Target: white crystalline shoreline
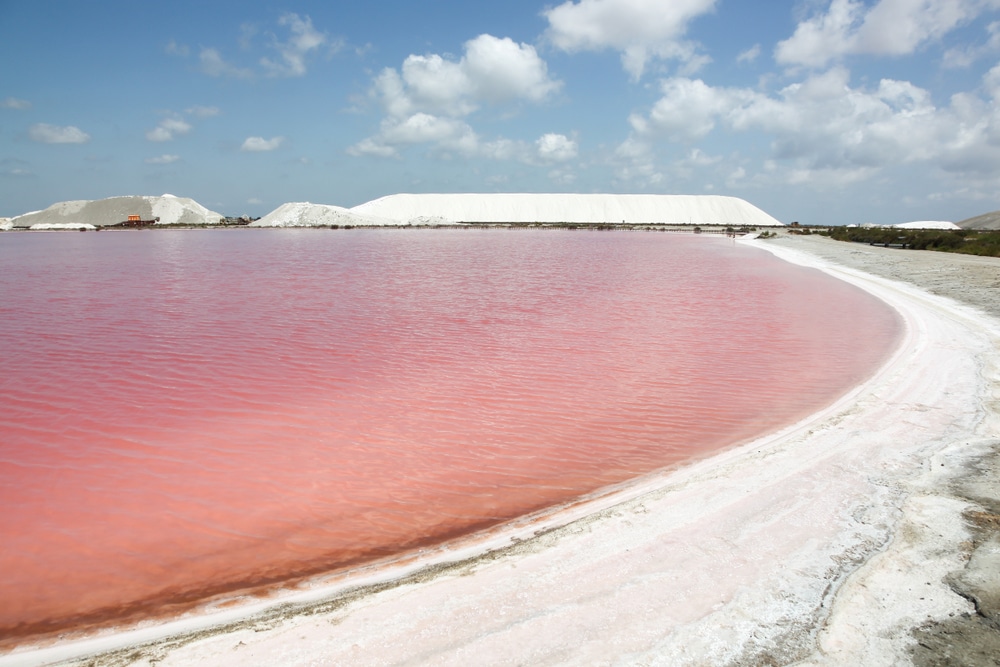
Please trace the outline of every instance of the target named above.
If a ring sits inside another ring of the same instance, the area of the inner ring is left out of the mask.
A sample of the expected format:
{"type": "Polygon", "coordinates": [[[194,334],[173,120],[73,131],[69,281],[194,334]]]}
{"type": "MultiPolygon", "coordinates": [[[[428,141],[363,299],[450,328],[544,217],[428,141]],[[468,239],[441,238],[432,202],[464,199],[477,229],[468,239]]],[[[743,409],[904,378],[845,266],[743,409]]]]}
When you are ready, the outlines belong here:
{"type": "MultiPolygon", "coordinates": [[[[944,576],[962,565],[963,503],[941,492],[988,444],[997,429],[997,415],[986,406],[1000,363],[1000,323],[980,312],[905,284],[846,268],[786,245],[749,241],[788,260],[817,268],[868,290],[896,308],[906,323],[905,338],[894,356],[874,377],[828,408],[784,430],[681,469],[643,479],[615,493],[540,521],[525,521],[480,539],[426,550],[418,559],[392,568],[360,570],[353,579],[329,581],[279,599],[290,606],[267,612],[265,603],[75,644],[0,657],[0,665],[42,664],[126,646],[136,664],[186,665],[436,664],[635,664],[684,665],[761,663],[819,665],[906,665],[913,626],[970,611],[972,605],[944,584],[944,576]],[[460,562],[454,569],[422,570],[421,566],[460,562]],[[160,636],[195,634],[142,646],[160,636]]],[[[858,252],[849,245],[834,252],[858,252]]]]}

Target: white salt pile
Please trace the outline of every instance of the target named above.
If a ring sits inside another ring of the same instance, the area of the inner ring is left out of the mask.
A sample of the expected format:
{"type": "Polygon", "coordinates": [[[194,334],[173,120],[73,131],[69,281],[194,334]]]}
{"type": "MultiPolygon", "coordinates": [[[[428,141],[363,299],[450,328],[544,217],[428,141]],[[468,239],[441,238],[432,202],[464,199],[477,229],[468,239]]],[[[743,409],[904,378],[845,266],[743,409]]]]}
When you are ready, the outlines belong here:
{"type": "Polygon", "coordinates": [[[286,227],[341,226],[379,226],[400,224],[397,220],[374,216],[355,213],[345,208],[333,205],[315,204],[308,202],[293,202],[284,204],[260,219],[250,224],[251,227],[286,227]]]}
{"type": "MultiPolygon", "coordinates": [[[[400,225],[431,226],[451,225],[459,223],[581,223],[612,224],[616,223],[718,225],[781,226],[781,222],[742,199],[716,195],[503,194],[398,194],[380,198],[352,208],[306,202],[286,203],[250,225],[256,227],[370,226],[400,225]]],[[[190,199],[165,194],[161,196],[130,196],[60,202],[44,210],[24,214],[5,221],[0,218],[0,229],[21,228],[42,229],[79,228],[82,224],[97,227],[116,225],[137,214],[141,220],[159,219],[158,224],[217,224],[223,216],[190,199]]]]}
{"type": "Polygon", "coordinates": [[[84,224],[96,227],[115,225],[127,220],[130,215],[138,215],[141,220],[152,220],[159,217],[159,224],[218,224],[222,218],[220,214],[210,210],[191,199],[165,194],[161,196],[128,196],[114,197],[98,200],[77,200],[57,203],[44,210],[28,213],[12,218],[12,228],[53,229],[52,225],[68,225],[75,229],[84,224]]]}
{"type": "Polygon", "coordinates": [[[742,199],[721,195],[571,194],[534,194],[502,193],[498,194],[396,194],[380,198],[351,208],[352,213],[402,220],[411,220],[422,216],[460,222],[505,223],[622,223],[711,224],[766,226],[781,226],[781,222],[742,199]]]}
{"type": "Polygon", "coordinates": [[[37,223],[28,228],[32,230],[85,230],[89,231],[98,229],[94,225],[85,223],[37,223]]]}
{"type": "Polygon", "coordinates": [[[896,224],[891,227],[901,229],[924,230],[953,230],[962,229],[957,225],[949,221],[914,221],[910,222],[896,224]]]}

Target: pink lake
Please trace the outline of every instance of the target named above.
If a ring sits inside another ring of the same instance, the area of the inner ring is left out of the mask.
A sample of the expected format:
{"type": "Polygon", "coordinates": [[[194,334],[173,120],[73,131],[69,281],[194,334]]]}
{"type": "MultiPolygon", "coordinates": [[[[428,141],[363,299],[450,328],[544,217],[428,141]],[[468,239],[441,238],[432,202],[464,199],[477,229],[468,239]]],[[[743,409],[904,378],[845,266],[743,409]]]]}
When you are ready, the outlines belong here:
{"type": "Polygon", "coordinates": [[[869,376],[893,349],[903,326],[891,308],[855,287],[721,238],[640,231],[360,230],[243,230],[0,234],[0,256],[5,276],[0,309],[0,633],[6,646],[28,637],[176,611],[218,594],[259,589],[397,554],[482,529],[771,432],[823,407],[869,376]]]}

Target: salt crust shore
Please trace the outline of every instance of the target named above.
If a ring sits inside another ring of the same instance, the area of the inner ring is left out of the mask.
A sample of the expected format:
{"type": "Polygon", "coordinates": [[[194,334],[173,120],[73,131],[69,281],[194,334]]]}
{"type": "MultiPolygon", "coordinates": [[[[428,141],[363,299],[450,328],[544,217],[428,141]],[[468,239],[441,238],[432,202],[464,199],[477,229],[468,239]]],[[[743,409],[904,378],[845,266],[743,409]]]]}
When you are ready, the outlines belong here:
{"type": "Polygon", "coordinates": [[[34,651],[23,650],[0,657],[0,665],[74,664],[199,665],[437,664],[854,665],[977,664],[928,660],[920,651],[951,651],[928,638],[935,628],[978,616],[970,594],[959,585],[975,545],[987,561],[1000,551],[986,538],[976,538],[962,515],[984,510],[956,490],[998,456],[1000,352],[1000,319],[987,282],[1000,276],[1000,263],[983,263],[982,302],[973,307],[867,271],[908,278],[947,293],[954,259],[947,255],[867,248],[818,239],[792,237],[750,243],[794,262],[812,266],[867,289],[897,308],[906,323],[905,339],[892,359],[870,380],[827,409],[787,429],[681,469],[642,479],[631,486],[544,520],[528,520],[475,543],[442,547],[388,571],[363,571],[352,581],[332,581],[288,595],[279,607],[232,610],[34,651]]]}

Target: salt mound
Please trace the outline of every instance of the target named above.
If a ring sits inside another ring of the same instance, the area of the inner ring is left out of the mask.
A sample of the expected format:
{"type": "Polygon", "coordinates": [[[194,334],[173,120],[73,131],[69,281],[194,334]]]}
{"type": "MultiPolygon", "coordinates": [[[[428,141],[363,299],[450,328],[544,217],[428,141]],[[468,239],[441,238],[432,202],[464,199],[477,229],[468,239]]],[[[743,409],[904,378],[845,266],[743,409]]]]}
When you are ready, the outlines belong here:
{"type": "Polygon", "coordinates": [[[82,223],[38,223],[31,225],[30,230],[95,230],[98,228],[92,224],[82,223]]]}
{"type": "Polygon", "coordinates": [[[892,225],[893,228],[902,229],[925,230],[954,230],[961,229],[961,227],[949,221],[914,221],[892,225]]]}
{"type": "Polygon", "coordinates": [[[143,220],[160,219],[158,224],[218,224],[222,218],[220,214],[206,208],[192,199],[164,195],[160,196],[125,196],[96,200],[79,200],[57,203],[44,210],[23,214],[12,219],[13,226],[34,228],[38,225],[92,225],[96,227],[115,225],[124,221],[131,215],[138,215],[143,220]]]}
{"type": "Polygon", "coordinates": [[[250,227],[285,227],[340,226],[379,226],[401,224],[396,220],[355,213],[343,207],[305,202],[294,202],[284,204],[260,219],[251,223],[250,227]]]}
{"type": "Polygon", "coordinates": [[[5,231],[9,230],[13,228],[13,223],[11,218],[2,217],[4,218],[0,218],[0,231],[5,231]]]}
{"type": "Polygon", "coordinates": [[[353,213],[403,220],[425,217],[465,222],[502,223],[614,223],[727,224],[762,226],[779,226],[783,224],[741,198],[717,195],[634,195],[594,194],[529,194],[503,193],[499,194],[395,194],[365,203],[350,209],[353,213]]]}

